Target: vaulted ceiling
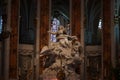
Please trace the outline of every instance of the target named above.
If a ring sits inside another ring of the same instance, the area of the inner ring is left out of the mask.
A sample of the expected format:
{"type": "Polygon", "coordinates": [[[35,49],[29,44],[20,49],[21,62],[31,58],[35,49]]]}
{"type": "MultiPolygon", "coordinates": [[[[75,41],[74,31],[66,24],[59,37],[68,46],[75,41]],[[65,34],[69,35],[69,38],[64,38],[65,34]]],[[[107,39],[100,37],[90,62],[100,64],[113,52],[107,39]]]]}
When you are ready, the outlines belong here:
{"type": "Polygon", "coordinates": [[[85,13],[84,11],[85,15],[85,25],[84,25],[86,29],[86,30],[85,34],[86,32],[85,39],[86,37],[85,41],[86,39],[86,44],[91,44],[94,45],[92,44],[96,45],[101,43],[101,40],[98,40],[98,37],[101,38],[100,32],[99,34],[98,31],[99,20],[102,19],[102,0],[85,0],[85,13]]]}
{"type": "MultiPolygon", "coordinates": [[[[19,26],[23,26],[21,27],[21,31],[19,32],[23,33],[19,35],[24,38],[21,39],[28,39],[30,40],[31,38],[31,42],[32,42],[34,38],[31,36],[35,35],[30,33],[35,33],[33,32],[34,30],[34,25],[33,23],[35,22],[31,22],[35,19],[36,10],[35,12],[36,8],[35,3],[36,0],[19,0],[21,1],[20,6],[21,7],[20,10],[20,14],[21,18],[20,19],[20,23],[23,23],[19,26]],[[25,33],[27,34],[24,34],[25,33]]],[[[85,2],[85,16],[86,22],[85,22],[87,25],[85,27],[93,31],[96,31],[96,29],[98,25],[99,20],[102,16],[101,15],[102,11],[101,13],[102,9],[102,4],[101,0],[84,0],[85,2]]],[[[55,16],[57,15],[61,15],[67,18],[68,20],[70,17],[70,0],[51,0],[51,15],[55,16]]],[[[0,5],[2,2],[2,0],[0,0],[0,5]]]]}
{"type": "MultiPolygon", "coordinates": [[[[29,42],[31,42],[34,40],[32,39],[34,38],[28,35],[34,35],[29,32],[33,31],[32,32],[33,34],[34,28],[34,24],[31,23],[34,23],[30,21],[35,18],[34,16],[35,14],[33,10],[35,10],[36,9],[34,3],[35,0],[21,0],[21,10],[22,8],[21,12],[22,16],[21,17],[21,23],[23,20],[23,24],[20,25],[24,27],[21,27],[21,31],[22,31],[20,36],[22,37],[22,41],[24,39],[28,40],[27,39],[31,40],[30,39],[32,40],[32,41],[29,42]],[[24,34],[27,30],[28,32],[25,34],[24,34]],[[24,18],[26,19],[23,19],[24,18]]],[[[101,4],[102,6],[101,0],[85,0],[85,16],[87,21],[86,24],[88,25],[84,26],[91,31],[94,32],[95,32],[97,28],[99,20],[101,17],[101,4]]],[[[57,16],[61,15],[67,19],[69,20],[70,18],[70,0],[51,0],[50,4],[51,3],[50,9],[51,7],[51,16],[57,16]]]]}
{"type": "Polygon", "coordinates": [[[88,25],[92,27],[94,26],[98,26],[99,19],[102,18],[102,4],[101,0],[86,0],[85,8],[86,12],[85,11],[86,17],[88,20],[88,25]],[[91,25],[91,23],[92,23],[92,24],[91,25]]]}
{"type": "MultiPolygon", "coordinates": [[[[85,13],[88,23],[86,24],[91,25],[88,27],[93,26],[91,27],[96,26],[98,26],[99,19],[103,16],[101,16],[102,11],[101,13],[102,9],[101,11],[102,7],[102,0],[85,0],[85,13]]],[[[55,16],[58,15],[62,14],[63,15],[68,18],[70,18],[70,0],[63,0],[65,1],[61,0],[51,0],[51,7],[52,11],[51,11],[53,16],[54,14],[55,16]]]]}
{"type": "Polygon", "coordinates": [[[61,0],[51,0],[51,12],[53,13],[50,13],[54,16],[62,15],[63,16],[67,18],[68,19],[69,19],[70,13],[70,0],[63,0],[65,1],[61,0]]]}

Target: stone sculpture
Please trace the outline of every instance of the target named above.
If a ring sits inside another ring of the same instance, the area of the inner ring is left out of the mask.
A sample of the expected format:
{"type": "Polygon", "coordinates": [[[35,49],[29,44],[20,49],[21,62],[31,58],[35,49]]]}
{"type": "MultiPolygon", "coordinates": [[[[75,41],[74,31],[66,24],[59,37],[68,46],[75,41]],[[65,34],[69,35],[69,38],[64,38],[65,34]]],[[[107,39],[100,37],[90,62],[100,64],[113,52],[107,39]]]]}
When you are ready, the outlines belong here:
{"type": "Polygon", "coordinates": [[[76,36],[72,36],[68,35],[65,33],[65,29],[64,26],[60,26],[57,32],[53,32],[49,31],[48,32],[52,34],[56,34],[57,36],[57,42],[50,42],[48,46],[44,46],[41,51],[40,53],[40,57],[45,57],[43,67],[44,65],[45,70],[43,70],[42,78],[43,77],[48,76],[48,75],[56,77],[59,80],[80,80],[80,73],[79,69],[80,71],[80,67],[81,61],[82,61],[84,56],[81,55],[82,48],[81,45],[76,36]]]}

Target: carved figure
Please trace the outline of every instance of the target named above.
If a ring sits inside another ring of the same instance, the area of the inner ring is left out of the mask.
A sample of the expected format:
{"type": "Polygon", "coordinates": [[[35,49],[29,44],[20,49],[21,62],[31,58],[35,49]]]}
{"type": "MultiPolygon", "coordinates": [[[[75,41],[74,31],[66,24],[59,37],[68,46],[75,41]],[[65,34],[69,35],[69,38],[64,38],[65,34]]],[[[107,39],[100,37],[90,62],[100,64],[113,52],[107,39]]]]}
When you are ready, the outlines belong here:
{"type": "Polygon", "coordinates": [[[58,31],[57,32],[47,31],[50,33],[56,35],[57,41],[58,42],[59,42],[61,46],[65,47],[69,47],[69,45],[68,36],[64,27],[65,26],[60,25],[58,28],[58,31]]]}
{"type": "Polygon", "coordinates": [[[76,36],[71,36],[66,34],[65,32],[65,28],[62,26],[60,26],[57,32],[53,32],[49,31],[49,33],[54,34],[58,35],[57,36],[57,42],[49,42],[51,43],[47,46],[43,47],[42,51],[41,49],[40,57],[46,56],[44,61],[44,65],[43,65],[45,69],[46,70],[44,70],[42,75],[46,76],[45,75],[49,76],[46,74],[51,72],[54,73],[54,74],[58,79],[60,75],[62,75],[64,76],[60,79],[59,80],[63,79],[67,80],[78,80],[81,78],[78,78],[80,73],[79,69],[78,69],[81,63],[81,61],[83,58],[81,55],[81,47],[80,43],[77,38],[76,36]],[[74,75],[74,78],[74,79],[70,77],[73,77],[73,76],[70,75],[74,75]]]}

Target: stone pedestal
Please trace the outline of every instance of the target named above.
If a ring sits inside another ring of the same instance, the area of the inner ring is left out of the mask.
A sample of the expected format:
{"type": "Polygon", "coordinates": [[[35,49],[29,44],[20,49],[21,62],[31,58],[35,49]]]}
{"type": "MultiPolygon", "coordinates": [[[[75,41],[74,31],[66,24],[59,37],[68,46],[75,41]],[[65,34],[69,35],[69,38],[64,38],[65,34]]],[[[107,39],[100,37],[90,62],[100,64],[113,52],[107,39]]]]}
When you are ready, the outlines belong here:
{"type": "Polygon", "coordinates": [[[33,80],[33,68],[34,70],[33,65],[33,52],[28,50],[21,50],[19,53],[19,73],[18,71],[19,75],[19,80],[33,80]]]}

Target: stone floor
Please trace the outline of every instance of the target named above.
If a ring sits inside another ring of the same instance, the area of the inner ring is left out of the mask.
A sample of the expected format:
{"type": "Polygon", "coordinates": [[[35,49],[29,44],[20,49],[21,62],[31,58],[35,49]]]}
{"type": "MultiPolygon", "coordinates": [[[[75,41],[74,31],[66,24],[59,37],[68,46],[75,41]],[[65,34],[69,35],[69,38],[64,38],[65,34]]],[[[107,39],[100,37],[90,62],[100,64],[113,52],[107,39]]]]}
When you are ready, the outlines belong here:
{"type": "MultiPolygon", "coordinates": [[[[45,72],[45,73],[41,75],[42,79],[43,80],[58,80],[56,77],[56,72],[54,71],[50,71],[52,72],[45,72]]],[[[71,73],[68,77],[67,75],[65,80],[80,80],[80,75],[73,73],[71,73]]]]}

